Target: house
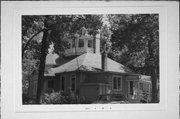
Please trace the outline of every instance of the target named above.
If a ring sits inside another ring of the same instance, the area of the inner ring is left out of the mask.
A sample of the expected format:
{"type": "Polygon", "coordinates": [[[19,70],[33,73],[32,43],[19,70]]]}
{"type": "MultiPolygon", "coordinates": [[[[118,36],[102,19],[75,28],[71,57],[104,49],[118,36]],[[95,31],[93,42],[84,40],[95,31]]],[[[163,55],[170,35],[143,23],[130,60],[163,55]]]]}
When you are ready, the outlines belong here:
{"type": "Polygon", "coordinates": [[[102,94],[111,93],[117,93],[124,94],[128,99],[141,100],[141,96],[142,92],[146,92],[150,94],[151,90],[151,85],[150,76],[146,76],[135,73],[133,71],[119,63],[107,57],[102,57],[100,50],[100,35],[97,35],[95,40],[93,40],[93,37],[89,35],[84,35],[74,40],[70,40],[70,47],[65,50],[65,59],[58,62],[58,57],[56,54],[50,53],[47,55],[46,62],[46,67],[44,83],[44,91],[47,92],[49,88],[57,91],[61,91],[68,92],[69,90],[76,94],[80,98],[86,99],[90,102],[95,101],[98,95],[102,94]]]}

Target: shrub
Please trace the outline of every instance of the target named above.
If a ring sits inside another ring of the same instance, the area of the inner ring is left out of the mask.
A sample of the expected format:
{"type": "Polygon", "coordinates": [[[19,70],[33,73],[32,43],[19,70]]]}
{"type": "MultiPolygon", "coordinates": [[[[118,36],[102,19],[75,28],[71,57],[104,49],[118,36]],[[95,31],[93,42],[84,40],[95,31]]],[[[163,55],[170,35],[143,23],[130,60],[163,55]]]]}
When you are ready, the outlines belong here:
{"type": "Polygon", "coordinates": [[[52,91],[51,93],[44,93],[42,97],[41,104],[77,104],[78,100],[77,102],[78,98],[77,100],[76,96],[73,95],[73,96],[70,94],[68,94],[64,92],[56,92],[52,91]]]}
{"type": "Polygon", "coordinates": [[[66,103],[66,99],[65,98],[61,93],[62,92],[54,92],[50,93],[51,94],[45,93],[42,97],[42,101],[41,99],[42,102],[40,103],[45,104],[62,104],[66,103]]]}

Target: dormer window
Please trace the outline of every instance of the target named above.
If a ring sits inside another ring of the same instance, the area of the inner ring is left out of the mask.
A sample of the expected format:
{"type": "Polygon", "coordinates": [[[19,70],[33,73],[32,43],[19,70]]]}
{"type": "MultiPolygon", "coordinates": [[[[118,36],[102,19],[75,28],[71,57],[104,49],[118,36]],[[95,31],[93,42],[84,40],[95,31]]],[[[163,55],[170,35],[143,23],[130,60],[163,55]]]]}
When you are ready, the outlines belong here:
{"type": "Polygon", "coordinates": [[[92,48],[93,44],[92,40],[88,40],[88,47],[91,48],[92,48]]]}
{"type": "Polygon", "coordinates": [[[79,39],[79,47],[84,47],[84,39],[79,39]]]}

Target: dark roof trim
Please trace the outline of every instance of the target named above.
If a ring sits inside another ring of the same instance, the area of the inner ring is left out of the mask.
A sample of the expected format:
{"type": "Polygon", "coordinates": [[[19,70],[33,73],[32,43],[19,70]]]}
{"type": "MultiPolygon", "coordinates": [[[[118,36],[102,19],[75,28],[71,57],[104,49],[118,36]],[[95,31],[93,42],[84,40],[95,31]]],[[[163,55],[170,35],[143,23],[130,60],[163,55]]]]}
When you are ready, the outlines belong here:
{"type": "Polygon", "coordinates": [[[68,72],[70,71],[66,72],[57,73],[54,75],[58,75],[66,73],[74,73],[72,72],[81,73],[88,73],[97,74],[104,73],[102,74],[107,73],[109,74],[110,73],[116,74],[127,75],[138,76],[142,74],[130,73],[122,73],[118,72],[106,71],[89,71],[75,70],[77,71],[72,71],[68,72]]]}

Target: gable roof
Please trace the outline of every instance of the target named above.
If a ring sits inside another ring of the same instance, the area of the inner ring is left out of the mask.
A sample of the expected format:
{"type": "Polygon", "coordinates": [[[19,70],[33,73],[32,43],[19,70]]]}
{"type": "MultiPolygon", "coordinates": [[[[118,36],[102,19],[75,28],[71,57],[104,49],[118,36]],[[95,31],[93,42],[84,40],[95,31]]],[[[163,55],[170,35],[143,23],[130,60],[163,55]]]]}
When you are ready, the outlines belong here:
{"type": "MultiPolygon", "coordinates": [[[[100,54],[86,53],[84,54],[83,54],[71,60],[70,61],[60,65],[61,66],[59,66],[55,68],[51,68],[50,72],[52,72],[56,74],[65,72],[78,71],[94,71],[98,72],[102,71],[101,64],[101,56],[100,54]]],[[[124,73],[133,73],[130,69],[117,62],[112,60],[113,59],[108,58],[107,61],[107,71],[111,72],[124,73]]]]}

